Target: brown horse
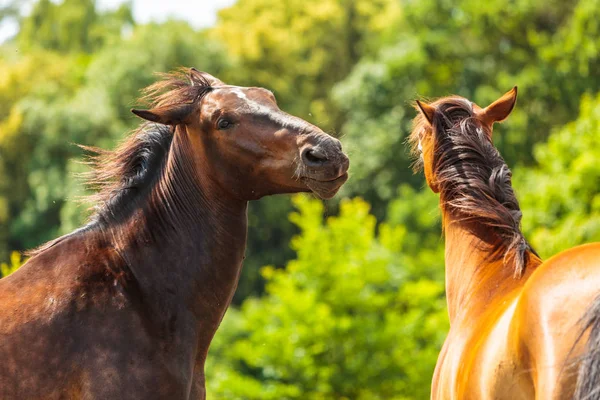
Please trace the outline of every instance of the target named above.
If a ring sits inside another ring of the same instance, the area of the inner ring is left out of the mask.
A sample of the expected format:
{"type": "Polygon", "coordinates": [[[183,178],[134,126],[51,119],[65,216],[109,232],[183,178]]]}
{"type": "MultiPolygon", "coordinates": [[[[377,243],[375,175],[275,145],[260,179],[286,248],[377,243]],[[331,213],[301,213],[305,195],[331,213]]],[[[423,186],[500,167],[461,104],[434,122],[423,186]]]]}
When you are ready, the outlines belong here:
{"type": "Polygon", "coordinates": [[[272,194],[311,191],[324,198],[331,198],[347,179],[348,159],[342,151],[340,142],[313,125],[280,110],[272,93],[266,89],[230,86],[205,73],[192,69],[169,74],[145,91],[153,107],[149,110],[132,110],[136,115],[153,122],[142,125],[114,152],[103,152],[96,158],[94,183],[100,187],[96,212],[88,225],[41,247],[16,273],[0,280],[0,399],[205,399],[204,365],[209,345],[234,294],[243,261],[246,243],[248,201],[272,194]]]}
{"type": "Polygon", "coordinates": [[[516,103],[517,87],[484,109],[465,99],[455,96],[443,98],[430,104],[416,102],[420,113],[415,119],[410,141],[414,151],[421,159],[427,183],[434,192],[439,193],[445,239],[446,293],[451,327],[437,363],[432,386],[432,399],[570,399],[595,399],[600,398],[600,302],[596,298],[600,292],[600,244],[585,245],[565,251],[543,263],[520,231],[521,211],[511,185],[511,173],[492,141],[492,125],[508,117],[516,103]]]}

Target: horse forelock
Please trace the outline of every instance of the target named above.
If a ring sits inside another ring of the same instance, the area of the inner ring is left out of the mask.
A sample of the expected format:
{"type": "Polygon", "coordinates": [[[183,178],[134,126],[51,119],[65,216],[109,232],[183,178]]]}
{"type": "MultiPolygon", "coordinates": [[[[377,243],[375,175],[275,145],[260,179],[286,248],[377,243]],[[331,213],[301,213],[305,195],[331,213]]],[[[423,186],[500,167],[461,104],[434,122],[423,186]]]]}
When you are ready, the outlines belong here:
{"type": "Polygon", "coordinates": [[[182,68],[173,72],[157,74],[161,79],[142,90],[142,96],[140,102],[145,103],[152,107],[158,107],[175,104],[192,103],[197,103],[212,90],[216,87],[223,86],[222,82],[212,82],[206,76],[192,68],[182,68]]]}

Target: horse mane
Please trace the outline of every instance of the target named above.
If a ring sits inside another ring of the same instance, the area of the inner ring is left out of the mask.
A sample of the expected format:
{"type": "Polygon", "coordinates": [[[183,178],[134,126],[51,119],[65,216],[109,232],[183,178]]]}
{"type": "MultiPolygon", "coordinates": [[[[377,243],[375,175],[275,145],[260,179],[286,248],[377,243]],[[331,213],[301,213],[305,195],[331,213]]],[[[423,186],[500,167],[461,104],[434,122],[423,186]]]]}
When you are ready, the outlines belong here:
{"type": "MultiPolygon", "coordinates": [[[[26,253],[29,256],[33,256],[78,233],[91,229],[95,226],[104,226],[121,221],[134,209],[140,206],[141,199],[145,198],[160,176],[172,143],[175,127],[153,123],[142,123],[114,151],[83,145],[78,146],[91,154],[85,163],[91,167],[91,171],[82,175],[85,184],[95,192],[83,200],[95,204],[93,213],[87,225],[69,234],[62,236],[26,253]]],[[[211,82],[198,71],[193,68],[182,68],[170,73],[158,74],[162,79],[143,89],[139,102],[147,104],[151,108],[184,103],[198,104],[212,89],[211,82]]]]}
{"type": "MultiPolygon", "coordinates": [[[[98,214],[114,215],[144,188],[148,187],[169,150],[175,127],[151,123],[144,123],[137,129],[114,151],[108,151],[94,147],[80,146],[93,154],[88,163],[92,168],[92,172],[86,175],[86,184],[97,192],[88,198],[97,205],[98,214]]],[[[176,104],[192,103],[197,104],[212,88],[210,82],[199,72],[193,68],[182,68],[173,72],[157,75],[163,78],[142,90],[142,95],[140,102],[146,103],[152,108],[156,108],[176,104]]]]}
{"type": "Polygon", "coordinates": [[[84,199],[94,205],[95,212],[90,220],[107,222],[116,220],[118,216],[123,215],[125,210],[130,209],[133,201],[140,197],[140,193],[152,187],[152,183],[160,174],[158,173],[169,151],[175,129],[169,126],[156,124],[144,123],[129,136],[116,150],[110,151],[88,146],[79,146],[90,153],[87,163],[93,170],[83,175],[86,185],[95,192],[84,199]]]}
{"type": "Polygon", "coordinates": [[[420,153],[419,142],[422,133],[430,130],[434,136],[432,172],[439,187],[442,211],[454,215],[461,222],[467,222],[466,227],[473,226],[468,222],[476,222],[495,234],[498,240],[492,253],[501,256],[505,265],[513,263],[515,277],[522,277],[531,253],[538,255],[525,238],[521,230],[522,213],[511,183],[512,173],[502,157],[491,141],[489,133],[483,125],[474,115],[472,103],[462,97],[453,96],[440,99],[431,104],[435,110],[431,125],[421,113],[414,119],[412,132],[408,140],[414,156],[420,153]]]}

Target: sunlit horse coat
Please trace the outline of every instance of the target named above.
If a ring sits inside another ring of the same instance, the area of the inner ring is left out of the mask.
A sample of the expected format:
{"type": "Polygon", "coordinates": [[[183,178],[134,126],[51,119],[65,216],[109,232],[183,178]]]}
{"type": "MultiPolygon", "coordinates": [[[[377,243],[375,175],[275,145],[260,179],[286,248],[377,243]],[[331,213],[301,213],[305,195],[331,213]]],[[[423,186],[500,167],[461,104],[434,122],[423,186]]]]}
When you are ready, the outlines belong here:
{"type": "Polygon", "coordinates": [[[492,142],[492,125],[506,118],[515,106],[517,92],[515,88],[484,109],[459,96],[446,97],[429,104],[418,102],[419,115],[416,119],[410,140],[414,151],[421,159],[427,182],[432,190],[439,193],[445,238],[446,290],[451,328],[439,357],[433,380],[431,399],[492,399],[496,400],[543,399],[568,399],[574,396],[578,399],[600,399],[600,302],[595,300],[600,293],[600,244],[591,244],[570,249],[543,262],[527,242],[520,229],[521,211],[511,185],[511,173],[492,142]]]}

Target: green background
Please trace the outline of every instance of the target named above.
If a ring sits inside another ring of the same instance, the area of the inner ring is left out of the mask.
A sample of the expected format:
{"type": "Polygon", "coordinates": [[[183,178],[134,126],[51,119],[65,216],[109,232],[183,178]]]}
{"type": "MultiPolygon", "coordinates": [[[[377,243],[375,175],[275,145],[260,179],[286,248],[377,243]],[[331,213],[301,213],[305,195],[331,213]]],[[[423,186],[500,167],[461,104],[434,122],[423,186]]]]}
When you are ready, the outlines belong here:
{"type": "MultiPolygon", "coordinates": [[[[324,203],[307,195],[266,198],[251,204],[247,259],[237,295],[213,343],[207,367],[209,399],[427,399],[433,367],[448,326],[443,286],[443,248],[436,196],[425,187],[423,177],[412,173],[405,143],[414,114],[412,100],[458,93],[484,106],[515,85],[519,85],[519,103],[509,119],[495,129],[495,143],[514,172],[513,182],[524,213],[523,230],[544,259],[565,248],[600,239],[600,0],[418,0],[241,0],[220,12],[216,26],[198,32],[183,21],[137,24],[128,3],[113,11],[100,11],[93,0],[40,1],[22,18],[17,36],[0,46],[0,259],[4,276],[22,262],[14,252],[33,247],[82,225],[89,205],[76,202],[86,191],[75,174],[86,171],[77,143],[111,148],[140,122],[129,112],[141,88],[155,81],[154,73],[192,65],[232,84],[264,86],[274,91],[282,109],[315,123],[341,139],[351,159],[351,178],[337,198],[324,203]]],[[[0,10],[0,21],[16,14],[11,2],[0,10]]]]}

